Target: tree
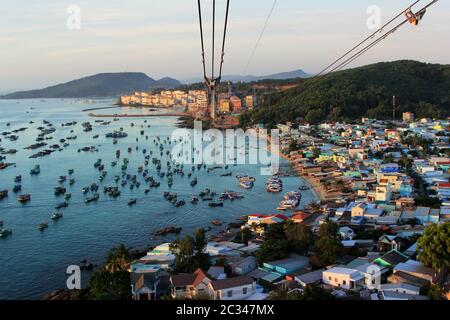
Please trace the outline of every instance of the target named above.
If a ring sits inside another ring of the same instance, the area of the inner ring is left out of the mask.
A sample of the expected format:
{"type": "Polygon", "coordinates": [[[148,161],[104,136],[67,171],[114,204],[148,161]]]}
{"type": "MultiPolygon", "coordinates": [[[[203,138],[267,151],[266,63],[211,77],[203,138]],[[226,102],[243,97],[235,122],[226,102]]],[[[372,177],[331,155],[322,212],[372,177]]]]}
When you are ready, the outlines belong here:
{"type": "Polygon", "coordinates": [[[425,265],[433,268],[439,271],[440,278],[441,281],[446,279],[450,265],[450,221],[440,225],[433,224],[426,228],[422,236],[418,241],[418,259],[425,265]]]}
{"type": "Polygon", "coordinates": [[[206,247],[207,243],[206,237],[206,233],[205,229],[201,228],[196,231],[194,242],[194,249],[196,252],[197,253],[203,253],[206,247]]]}
{"type": "Polygon", "coordinates": [[[198,229],[195,235],[195,239],[189,236],[186,236],[179,241],[175,241],[172,245],[172,250],[175,254],[175,258],[174,269],[175,273],[191,273],[200,268],[204,270],[208,269],[210,265],[209,259],[209,255],[205,253],[206,243],[207,245],[206,236],[206,231],[203,229],[198,229]]]}
{"type": "Polygon", "coordinates": [[[336,298],[329,292],[331,291],[327,290],[315,285],[309,285],[307,286],[306,286],[303,292],[302,296],[300,300],[318,301],[319,300],[333,300],[336,298]]]}
{"type": "Polygon", "coordinates": [[[278,287],[269,292],[269,299],[272,300],[280,301],[295,300],[301,300],[302,294],[301,292],[297,291],[293,291],[288,293],[287,291],[280,287],[278,287]]]}
{"type": "Polygon", "coordinates": [[[252,239],[253,235],[252,231],[247,227],[243,228],[238,231],[236,236],[234,242],[239,243],[241,243],[247,245],[250,240],[252,239]]]}
{"type": "Polygon", "coordinates": [[[418,206],[422,206],[429,207],[437,209],[440,208],[441,204],[441,200],[440,202],[439,198],[435,198],[424,195],[420,196],[418,196],[414,199],[415,201],[415,205],[418,206]]]}
{"type": "Polygon", "coordinates": [[[130,273],[125,271],[112,272],[114,273],[101,270],[95,273],[89,282],[90,286],[88,298],[92,300],[129,300],[131,297],[131,288],[130,273]]]}
{"type": "Polygon", "coordinates": [[[336,263],[341,254],[342,250],[341,238],[339,232],[339,226],[335,223],[329,222],[321,225],[318,234],[318,238],[316,241],[315,245],[317,253],[323,264],[327,265],[336,263]]]}
{"type": "Polygon", "coordinates": [[[329,300],[333,300],[336,298],[329,291],[318,286],[311,285],[307,285],[303,291],[294,291],[288,292],[282,288],[278,287],[269,293],[269,300],[276,300],[280,301],[285,300],[300,300],[306,301],[329,300]]]}
{"type": "Polygon", "coordinates": [[[284,223],[273,223],[275,224],[266,225],[264,235],[266,240],[284,240],[285,236],[284,223]]]}
{"type": "Polygon", "coordinates": [[[262,244],[256,253],[256,256],[258,263],[262,264],[262,263],[281,259],[286,258],[289,254],[290,248],[290,244],[288,240],[265,240],[262,244]]]}
{"type": "Polygon", "coordinates": [[[303,224],[297,224],[290,222],[285,225],[285,232],[287,240],[292,244],[290,246],[293,251],[300,254],[304,254],[308,250],[309,246],[313,244],[313,234],[311,228],[303,224]]]}
{"type": "Polygon", "coordinates": [[[130,252],[130,248],[129,248],[122,244],[121,243],[118,247],[111,249],[107,256],[106,260],[103,267],[105,271],[112,273],[116,272],[127,271],[129,264],[132,260],[130,252]]]}
{"type": "Polygon", "coordinates": [[[439,286],[434,284],[432,284],[429,289],[428,294],[429,297],[433,300],[445,300],[444,290],[439,286]]]}

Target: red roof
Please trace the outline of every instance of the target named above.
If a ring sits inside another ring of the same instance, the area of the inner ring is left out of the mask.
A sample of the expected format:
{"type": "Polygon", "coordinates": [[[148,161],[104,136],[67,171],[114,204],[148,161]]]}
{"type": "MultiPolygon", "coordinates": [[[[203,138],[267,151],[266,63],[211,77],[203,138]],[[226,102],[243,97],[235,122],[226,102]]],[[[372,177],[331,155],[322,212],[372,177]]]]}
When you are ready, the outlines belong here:
{"type": "Polygon", "coordinates": [[[450,188],[450,183],[447,183],[439,182],[438,185],[439,188],[450,188]]]}
{"type": "Polygon", "coordinates": [[[302,221],[306,219],[311,216],[311,214],[304,212],[298,212],[291,218],[294,220],[300,220],[302,221]]]}

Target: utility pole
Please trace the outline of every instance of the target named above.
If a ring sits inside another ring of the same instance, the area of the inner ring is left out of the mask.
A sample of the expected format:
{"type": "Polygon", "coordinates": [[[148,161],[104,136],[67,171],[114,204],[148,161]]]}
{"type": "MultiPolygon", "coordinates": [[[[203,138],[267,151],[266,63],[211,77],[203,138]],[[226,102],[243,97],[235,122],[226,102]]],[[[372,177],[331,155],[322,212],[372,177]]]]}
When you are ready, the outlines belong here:
{"type": "Polygon", "coordinates": [[[394,94],[393,99],[393,121],[395,121],[396,117],[396,97],[394,94]]]}

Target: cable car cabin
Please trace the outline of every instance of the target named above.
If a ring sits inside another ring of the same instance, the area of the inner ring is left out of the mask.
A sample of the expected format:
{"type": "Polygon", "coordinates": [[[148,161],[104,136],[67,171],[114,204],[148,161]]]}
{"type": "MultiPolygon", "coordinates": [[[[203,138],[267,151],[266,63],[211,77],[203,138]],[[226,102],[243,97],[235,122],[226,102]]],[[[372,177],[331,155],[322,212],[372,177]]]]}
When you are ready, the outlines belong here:
{"type": "Polygon", "coordinates": [[[420,11],[416,14],[410,9],[409,8],[406,12],[405,10],[405,15],[408,20],[412,25],[416,26],[418,25],[420,20],[422,19],[426,12],[426,10],[424,9],[420,11]]]}

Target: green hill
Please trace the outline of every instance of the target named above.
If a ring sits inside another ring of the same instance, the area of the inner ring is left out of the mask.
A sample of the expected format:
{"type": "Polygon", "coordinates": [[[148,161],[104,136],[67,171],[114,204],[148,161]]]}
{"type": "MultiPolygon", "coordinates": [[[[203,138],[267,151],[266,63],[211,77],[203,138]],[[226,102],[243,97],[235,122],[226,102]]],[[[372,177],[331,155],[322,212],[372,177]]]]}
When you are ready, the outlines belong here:
{"type": "Polygon", "coordinates": [[[258,123],[263,123],[267,126],[271,127],[278,123],[283,123],[301,118],[311,123],[316,123],[326,120],[354,120],[365,116],[380,119],[392,119],[392,98],[395,94],[397,98],[397,114],[400,118],[402,112],[411,111],[415,113],[417,117],[444,117],[450,115],[450,65],[429,64],[413,61],[395,61],[375,64],[339,72],[310,80],[302,80],[298,86],[292,89],[263,96],[257,109],[246,113],[241,116],[241,125],[246,126],[258,123]]]}
{"type": "Polygon", "coordinates": [[[134,73],[129,72],[125,73],[104,73],[86,77],[43,89],[19,92],[14,93],[3,96],[0,98],[7,99],[49,98],[75,98],[98,97],[110,97],[137,91],[142,91],[160,88],[171,89],[182,84],[176,80],[168,78],[167,77],[157,81],[149,77],[143,73],[134,73]]]}

